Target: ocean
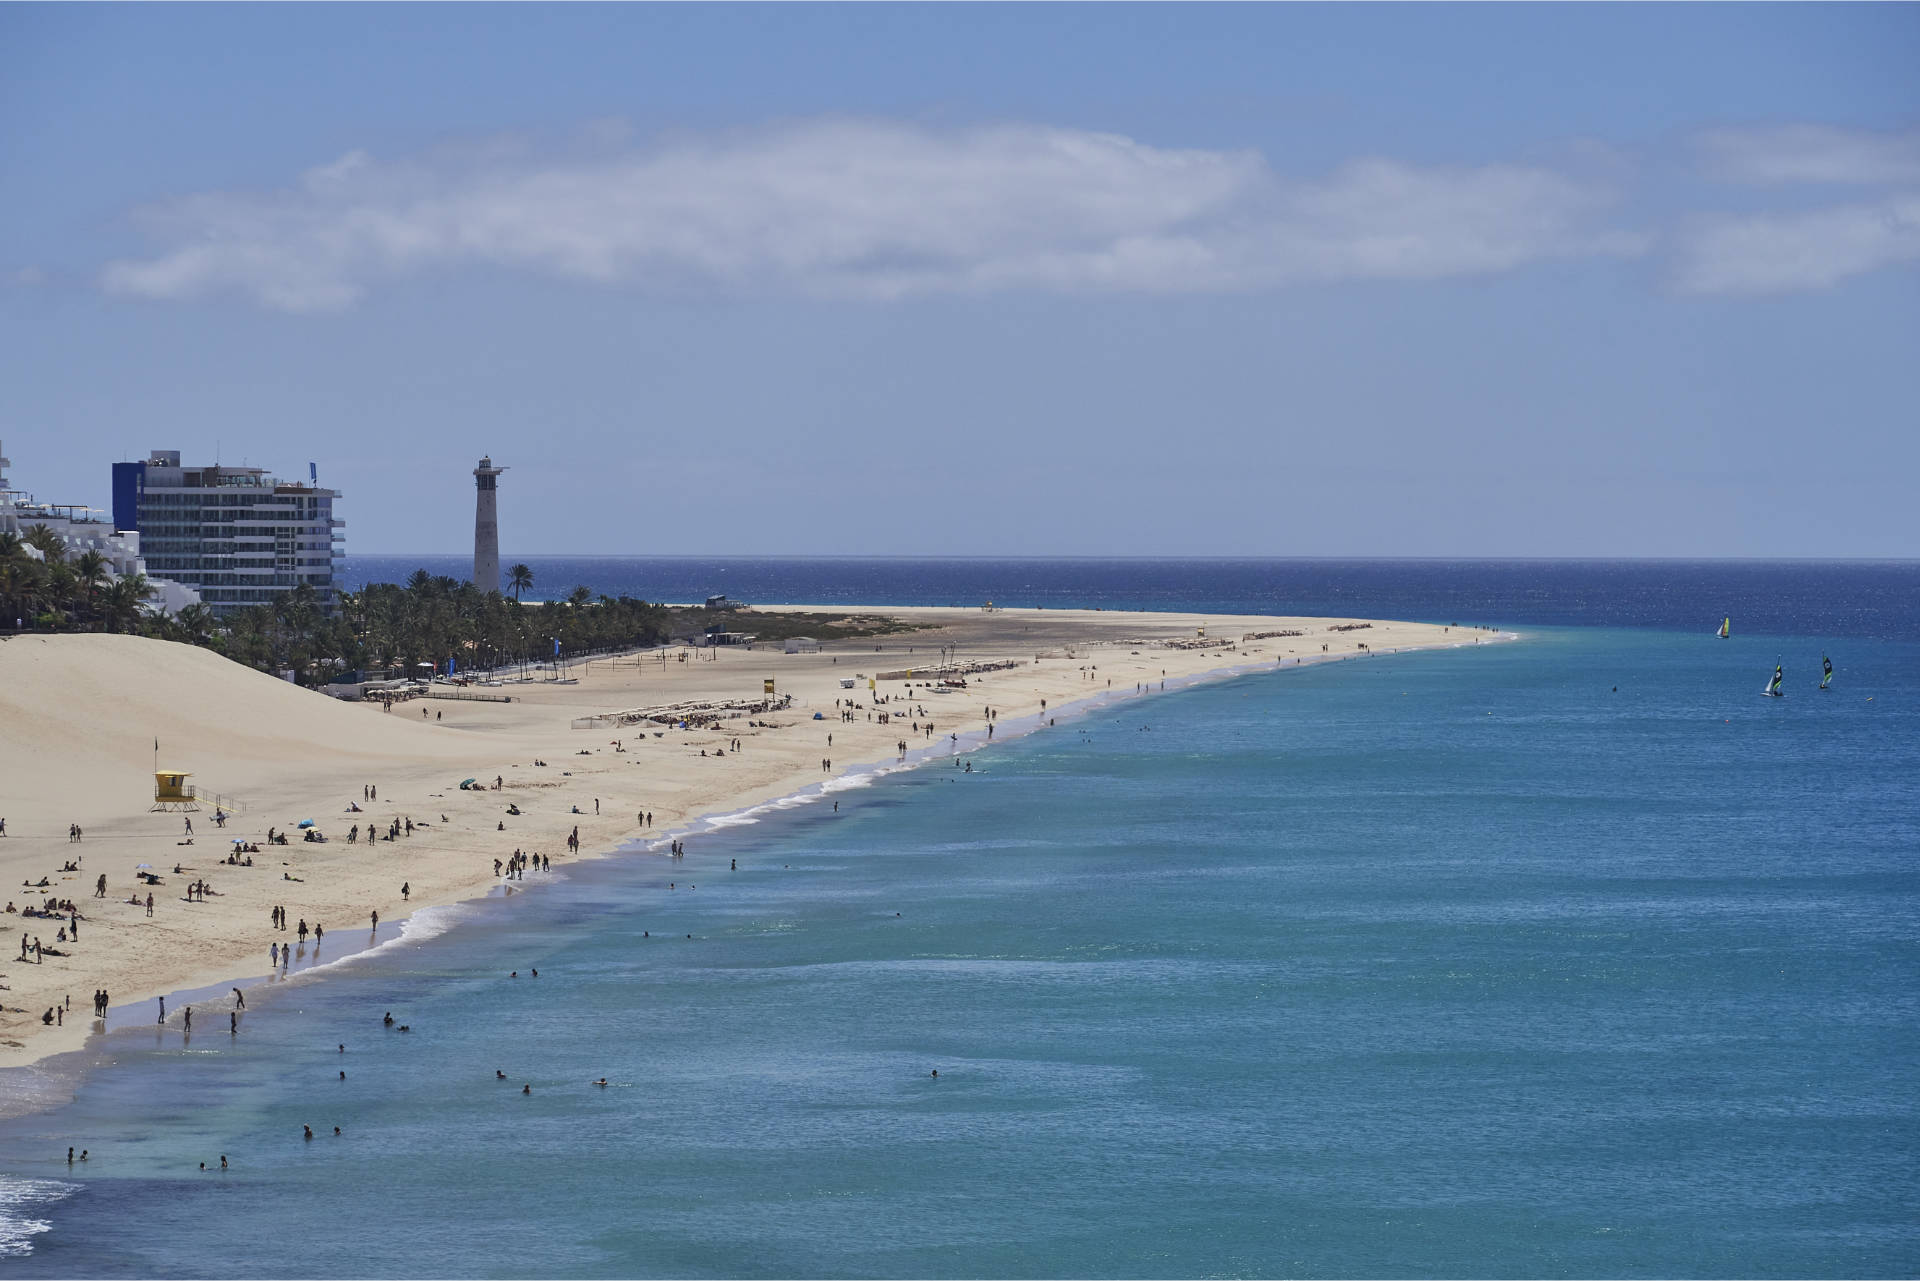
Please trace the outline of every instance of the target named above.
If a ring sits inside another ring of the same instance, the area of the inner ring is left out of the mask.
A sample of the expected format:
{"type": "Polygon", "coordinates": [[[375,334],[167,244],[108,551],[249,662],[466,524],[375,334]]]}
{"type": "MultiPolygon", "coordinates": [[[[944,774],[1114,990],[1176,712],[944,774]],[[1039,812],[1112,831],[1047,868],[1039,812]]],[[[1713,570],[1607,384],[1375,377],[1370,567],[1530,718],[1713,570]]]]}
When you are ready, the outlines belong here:
{"type": "MultiPolygon", "coordinates": [[[[1734,614],[1742,633],[1920,639],[1920,562],[1866,562],[1219,559],[759,558],[502,556],[505,565],[523,561],[535,574],[527,600],[563,599],[576,584],[603,594],[677,603],[701,602],[714,593],[763,604],[976,606],[989,601],[1008,607],[1288,613],[1316,616],[1376,616],[1460,623],[1624,627],[1692,631],[1734,614]]],[[[342,565],[343,586],[354,591],[371,582],[402,582],[417,569],[462,580],[472,577],[470,556],[349,556],[342,565]]]]}
{"type": "Polygon", "coordinates": [[[1920,1269],[1920,873],[1920,564],[576,561],[553,565],[553,578],[659,599],[1016,604],[1341,613],[1512,626],[1522,642],[1257,673],[1097,705],[1035,734],[903,770],[867,769],[814,796],[703,826],[681,862],[634,854],[527,879],[523,892],[421,914],[400,942],[252,992],[243,1036],[116,1031],[67,1104],[0,1125],[0,1269],[18,1276],[1427,1276],[1910,1276],[1920,1269]],[[1759,697],[1779,661],[1789,697],[1759,697]],[[1838,670],[1832,691],[1815,690],[1823,653],[1838,670]],[[67,1170],[68,1144],[91,1150],[83,1174],[67,1170]]]}

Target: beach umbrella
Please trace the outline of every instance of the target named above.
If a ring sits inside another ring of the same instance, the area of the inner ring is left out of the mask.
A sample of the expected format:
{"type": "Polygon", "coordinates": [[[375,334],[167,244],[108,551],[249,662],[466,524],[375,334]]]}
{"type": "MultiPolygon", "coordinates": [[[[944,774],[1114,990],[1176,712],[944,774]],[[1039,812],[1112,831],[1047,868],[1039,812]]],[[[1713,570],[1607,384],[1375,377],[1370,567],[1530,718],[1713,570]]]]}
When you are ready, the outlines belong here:
{"type": "Polygon", "coordinates": [[[314,820],[309,819],[305,819],[300,821],[297,825],[300,828],[309,828],[315,825],[314,820]]]}
{"type": "Polygon", "coordinates": [[[136,865],[136,870],[151,870],[152,864],[143,862],[136,865]]]}

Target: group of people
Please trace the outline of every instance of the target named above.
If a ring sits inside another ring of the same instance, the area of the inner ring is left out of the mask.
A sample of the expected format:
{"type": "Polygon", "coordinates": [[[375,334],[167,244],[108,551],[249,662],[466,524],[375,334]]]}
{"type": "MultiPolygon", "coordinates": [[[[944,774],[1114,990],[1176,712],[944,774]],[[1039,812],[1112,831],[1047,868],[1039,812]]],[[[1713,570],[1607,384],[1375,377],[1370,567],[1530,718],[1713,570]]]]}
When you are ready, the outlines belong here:
{"type": "Polygon", "coordinates": [[[69,916],[77,916],[77,909],[71,900],[48,897],[42,906],[37,908],[31,905],[19,910],[10,901],[5,909],[7,913],[19,913],[26,916],[59,919],[69,916]]]}
{"type": "MultiPolygon", "coordinates": [[[[506,862],[496,858],[493,861],[495,877],[500,877],[504,874],[507,879],[524,879],[524,873],[529,867],[538,871],[551,871],[550,857],[535,852],[528,854],[516,849],[506,862]]],[[[405,891],[407,887],[403,887],[403,897],[406,897],[405,891]]]]}

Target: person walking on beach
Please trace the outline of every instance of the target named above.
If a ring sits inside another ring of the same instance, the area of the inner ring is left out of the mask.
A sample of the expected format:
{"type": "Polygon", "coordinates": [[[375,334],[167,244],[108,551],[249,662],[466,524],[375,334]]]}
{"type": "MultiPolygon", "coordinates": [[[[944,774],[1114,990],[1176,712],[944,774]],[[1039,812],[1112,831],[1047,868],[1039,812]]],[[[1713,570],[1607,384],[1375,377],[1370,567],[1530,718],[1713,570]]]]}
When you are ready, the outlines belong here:
{"type": "Polygon", "coordinates": [[[162,995],[158,1001],[158,1008],[159,1010],[157,1022],[163,1024],[165,1016],[165,999],[162,995]]]}
{"type": "Polygon", "coordinates": [[[370,913],[371,925],[372,930],[377,932],[377,928],[379,919],[377,908],[370,913]]]}
{"type": "Polygon", "coordinates": [[[97,878],[95,894],[95,898],[104,898],[106,893],[107,885],[107,879],[104,873],[97,878]]]}
{"type": "Polygon", "coordinates": [[[150,891],[146,896],[145,903],[145,915],[150,918],[154,916],[154,898],[150,891]]]}
{"type": "Polygon", "coordinates": [[[236,987],[232,989],[236,1000],[235,1008],[242,1010],[246,1008],[244,996],[240,988],[236,987]]]}
{"type": "Polygon", "coordinates": [[[193,830],[190,816],[184,816],[185,829],[184,834],[191,837],[193,830]]]}

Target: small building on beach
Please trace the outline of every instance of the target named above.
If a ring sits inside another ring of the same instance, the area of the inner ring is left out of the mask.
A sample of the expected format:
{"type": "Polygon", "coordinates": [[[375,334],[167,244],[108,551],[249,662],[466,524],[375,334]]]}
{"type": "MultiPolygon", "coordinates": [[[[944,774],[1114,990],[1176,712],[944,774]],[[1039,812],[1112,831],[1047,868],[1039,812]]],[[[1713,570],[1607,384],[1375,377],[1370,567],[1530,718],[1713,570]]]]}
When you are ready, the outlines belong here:
{"type": "Polygon", "coordinates": [[[784,642],[784,652],[788,654],[816,654],[820,652],[820,642],[813,637],[798,636],[787,638],[784,642]]]}

